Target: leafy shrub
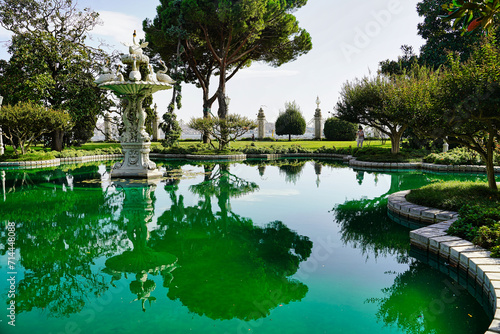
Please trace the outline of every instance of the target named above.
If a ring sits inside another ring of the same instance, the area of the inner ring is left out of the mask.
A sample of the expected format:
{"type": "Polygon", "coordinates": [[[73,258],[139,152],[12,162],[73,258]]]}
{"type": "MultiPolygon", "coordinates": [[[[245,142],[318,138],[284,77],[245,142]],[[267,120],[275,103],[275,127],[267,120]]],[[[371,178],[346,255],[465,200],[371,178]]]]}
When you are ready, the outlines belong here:
{"type": "Polygon", "coordinates": [[[53,153],[55,157],[60,158],[78,157],[96,155],[120,154],[122,153],[122,151],[120,147],[103,147],[105,148],[100,148],[92,150],[82,150],[70,149],[66,149],[60,152],[55,151],[50,153],[53,153]]]}
{"type": "Polygon", "coordinates": [[[494,249],[494,253],[498,256],[500,252],[500,209],[498,206],[494,207],[488,207],[476,205],[464,205],[459,211],[459,218],[452,224],[448,230],[449,234],[457,236],[470,241],[486,249],[494,249]]]}
{"type": "Polygon", "coordinates": [[[330,147],[322,146],[314,151],[314,153],[325,154],[333,154],[338,153],[337,149],[334,146],[330,147]]]}
{"type": "Polygon", "coordinates": [[[24,155],[13,158],[11,159],[7,158],[4,160],[10,162],[15,161],[37,161],[52,160],[56,158],[54,154],[51,152],[31,152],[33,151],[24,154],[24,155]]]}
{"type": "Polygon", "coordinates": [[[270,145],[269,147],[257,147],[254,145],[248,145],[240,151],[246,154],[278,154],[301,153],[310,153],[313,151],[303,147],[299,145],[283,146],[270,145]]]}
{"type": "Polygon", "coordinates": [[[356,124],[345,121],[340,119],[336,117],[332,117],[327,119],[324,125],[324,134],[327,140],[336,141],[352,141],[356,139],[356,134],[357,128],[356,124]]]}
{"type": "MultiPolygon", "coordinates": [[[[463,147],[459,147],[448,151],[443,153],[432,153],[425,157],[422,161],[430,163],[446,165],[479,165],[484,164],[480,157],[477,153],[469,149],[463,147]]],[[[497,161],[498,164],[498,158],[497,161]]]]}
{"type": "Polygon", "coordinates": [[[306,130],[306,122],[300,110],[300,108],[295,102],[285,102],[285,112],[281,113],[278,117],[275,123],[275,130],[277,135],[289,135],[289,141],[291,141],[291,135],[303,135],[306,130]]]}

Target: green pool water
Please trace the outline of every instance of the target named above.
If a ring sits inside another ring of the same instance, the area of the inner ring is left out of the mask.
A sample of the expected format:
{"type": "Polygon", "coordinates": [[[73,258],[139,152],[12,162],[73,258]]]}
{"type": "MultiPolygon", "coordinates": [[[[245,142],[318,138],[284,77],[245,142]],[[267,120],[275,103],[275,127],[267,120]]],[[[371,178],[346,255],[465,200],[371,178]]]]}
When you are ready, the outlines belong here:
{"type": "Polygon", "coordinates": [[[2,192],[0,198],[1,244],[0,293],[4,302],[0,312],[0,333],[284,333],[401,333],[472,334],[485,332],[491,320],[477,300],[453,280],[410,256],[409,229],[387,218],[387,196],[396,191],[415,188],[439,179],[486,180],[484,176],[415,172],[360,172],[329,161],[280,160],[272,162],[182,164],[178,162],[162,162],[168,177],[154,182],[131,180],[109,180],[109,165],[91,164],[36,171],[2,171],[2,192]]]}

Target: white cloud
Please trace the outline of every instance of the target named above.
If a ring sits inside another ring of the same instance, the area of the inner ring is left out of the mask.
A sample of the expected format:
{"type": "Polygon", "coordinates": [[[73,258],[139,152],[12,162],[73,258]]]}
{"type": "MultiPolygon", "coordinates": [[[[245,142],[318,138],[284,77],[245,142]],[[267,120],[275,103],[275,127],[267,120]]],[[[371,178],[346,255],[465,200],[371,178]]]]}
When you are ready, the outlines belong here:
{"type": "Polygon", "coordinates": [[[120,42],[132,43],[132,34],[134,30],[137,30],[137,40],[145,38],[142,29],[142,20],[137,17],[117,12],[107,11],[99,11],[100,18],[104,24],[95,27],[92,31],[92,35],[98,35],[114,39],[109,41],[112,44],[117,44],[120,42]]]}

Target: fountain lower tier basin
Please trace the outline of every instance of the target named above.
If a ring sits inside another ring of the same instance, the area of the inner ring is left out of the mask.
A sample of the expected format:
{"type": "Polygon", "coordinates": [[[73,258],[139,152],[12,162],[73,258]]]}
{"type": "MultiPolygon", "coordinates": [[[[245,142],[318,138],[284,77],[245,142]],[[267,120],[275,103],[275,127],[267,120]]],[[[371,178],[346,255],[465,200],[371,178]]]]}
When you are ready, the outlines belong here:
{"type": "Polygon", "coordinates": [[[150,146],[151,142],[121,142],[122,148],[124,156],[124,160],[115,164],[111,172],[111,178],[158,178],[163,176],[163,173],[156,168],[156,164],[149,159],[150,146]]]}

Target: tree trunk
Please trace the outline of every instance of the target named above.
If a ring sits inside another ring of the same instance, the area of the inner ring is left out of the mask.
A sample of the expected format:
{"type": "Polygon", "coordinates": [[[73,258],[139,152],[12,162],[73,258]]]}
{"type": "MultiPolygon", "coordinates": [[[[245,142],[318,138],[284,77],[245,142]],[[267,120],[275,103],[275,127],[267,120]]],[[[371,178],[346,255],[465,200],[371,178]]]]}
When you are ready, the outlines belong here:
{"type": "Polygon", "coordinates": [[[395,129],[390,131],[390,135],[389,136],[391,140],[391,152],[392,154],[396,154],[400,152],[400,143],[402,136],[404,132],[407,127],[403,125],[397,132],[395,129]]]}
{"type": "Polygon", "coordinates": [[[291,141],[291,134],[289,134],[289,141],[291,141]]]}
{"type": "Polygon", "coordinates": [[[487,144],[486,149],[486,160],[485,158],[487,177],[488,181],[488,185],[490,189],[497,191],[498,189],[496,182],[495,175],[493,157],[494,159],[494,153],[493,149],[494,143],[494,138],[493,131],[494,130],[490,129],[490,133],[487,144]]]}
{"type": "Polygon", "coordinates": [[[61,152],[63,149],[63,143],[64,131],[60,130],[61,129],[57,129],[53,132],[52,149],[53,150],[61,152]]]}
{"type": "MultiPolygon", "coordinates": [[[[205,101],[205,97],[203,97],[203,118],[209,118],[210,116],[210,107],[207,106],[207,102],[205,101]]],[[[208,144],[210,142],[210,138],[206,132],[203,132],[203,142],[204,144],[208,144]]]]}

